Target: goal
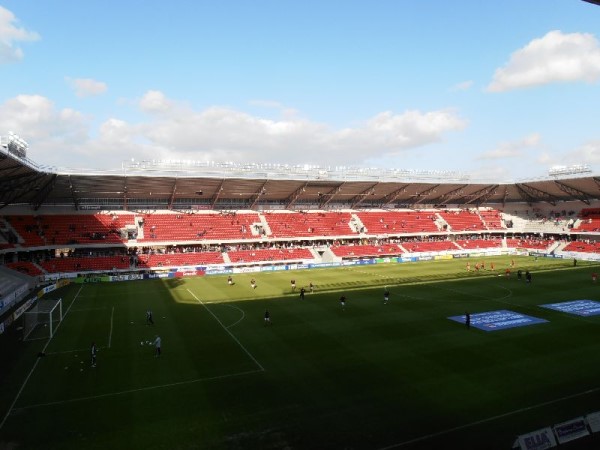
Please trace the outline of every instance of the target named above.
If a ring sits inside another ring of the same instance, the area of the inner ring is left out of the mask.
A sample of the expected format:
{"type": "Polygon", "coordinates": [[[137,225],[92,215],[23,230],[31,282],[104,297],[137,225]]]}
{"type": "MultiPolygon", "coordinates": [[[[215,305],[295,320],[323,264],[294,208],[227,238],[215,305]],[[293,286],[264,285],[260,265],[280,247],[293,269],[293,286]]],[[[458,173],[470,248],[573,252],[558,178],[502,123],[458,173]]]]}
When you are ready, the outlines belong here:
{"type": "Polygon", "coordinates": [[[62,299],[53,300],[47,299],[45,300],[40,300],[28,311],[24,313],[24,321],[23,326],[24,334],[23,340],[27,340],[44,339],[53,337],[58,325],[62,320],[63,316],[62,305],[62,299]]]}

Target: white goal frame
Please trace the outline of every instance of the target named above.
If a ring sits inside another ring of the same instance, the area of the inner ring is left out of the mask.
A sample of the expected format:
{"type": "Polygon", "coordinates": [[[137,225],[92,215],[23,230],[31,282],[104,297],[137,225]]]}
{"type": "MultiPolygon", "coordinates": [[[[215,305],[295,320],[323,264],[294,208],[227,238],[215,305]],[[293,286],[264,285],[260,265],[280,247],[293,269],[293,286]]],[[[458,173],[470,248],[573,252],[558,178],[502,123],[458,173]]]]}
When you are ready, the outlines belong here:
{"type": "Polygon", "coordinates": [[[24,318],[23,327],[24,332],[23,337],[24,341],[30,340],[52,338],[59,324],[63,318],[62,298],[55,300],[40,300],[28,311],[23,314],[24,318]],[[34,337],[30,337],[34,330],[38,329],[42,325],[45,331],[39,335],[41,333],[36,333],[34,337]]]}

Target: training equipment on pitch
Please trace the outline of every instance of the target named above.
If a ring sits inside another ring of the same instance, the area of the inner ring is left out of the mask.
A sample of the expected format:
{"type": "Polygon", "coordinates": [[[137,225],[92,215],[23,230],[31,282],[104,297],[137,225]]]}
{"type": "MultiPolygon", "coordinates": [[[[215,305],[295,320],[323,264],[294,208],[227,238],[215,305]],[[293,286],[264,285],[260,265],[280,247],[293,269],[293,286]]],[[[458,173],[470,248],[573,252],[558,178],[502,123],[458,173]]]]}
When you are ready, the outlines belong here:
{"type": "Polygon", "coordinates": [[[28,340],[52,338],[59,324],[63,320],[62,299],[54,300],[46,299],[48,300],[40,300],[28,311],[23,314],[24,320],[23,333],[23,340],[28,340]]]}

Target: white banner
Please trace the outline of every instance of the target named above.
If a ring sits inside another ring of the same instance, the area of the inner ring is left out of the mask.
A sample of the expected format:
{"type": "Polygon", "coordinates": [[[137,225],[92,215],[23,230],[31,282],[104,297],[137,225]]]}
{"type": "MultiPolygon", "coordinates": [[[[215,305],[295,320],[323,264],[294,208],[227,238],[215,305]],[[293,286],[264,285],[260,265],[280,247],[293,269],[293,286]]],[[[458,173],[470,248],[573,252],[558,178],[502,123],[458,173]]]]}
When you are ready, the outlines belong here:
{"type": "Polygon", "coordinates": [[[579,417],[574,419],[554,425],[554,431],[559,443],[562,444],[586,436],[590,434],[586,426],[585,421],[583,417],[579,417]]]}
{"type": "Polygon", "coordinates": [[[600,412],[594,412],[596,413],[591,413],[586,416],[586,420],[589,427],[593,433],[595,433],[600,431],[600,412]]]}
{"type": "Polygon", "coordinates": [[[518,438],[519,448],[522,450],[542,450],[552,448],[558,446],[552,430],[549,426],[520,436],[518,438]]]}

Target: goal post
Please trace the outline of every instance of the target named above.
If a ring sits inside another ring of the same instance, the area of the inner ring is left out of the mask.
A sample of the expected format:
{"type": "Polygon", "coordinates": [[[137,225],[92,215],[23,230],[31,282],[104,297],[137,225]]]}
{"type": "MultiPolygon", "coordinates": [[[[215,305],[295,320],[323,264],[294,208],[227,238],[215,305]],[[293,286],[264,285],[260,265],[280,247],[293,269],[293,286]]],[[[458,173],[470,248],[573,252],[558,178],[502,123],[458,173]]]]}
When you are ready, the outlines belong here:
{"type": "Polygon", "coordinates": [[[26,340],[44,339],[53,337],[57,327],[63,318],[62,299],[52,300],[51,299],[40,300],[28,311],[24,313],[23,333],[23,340],[28,341],[26,340]]]}

